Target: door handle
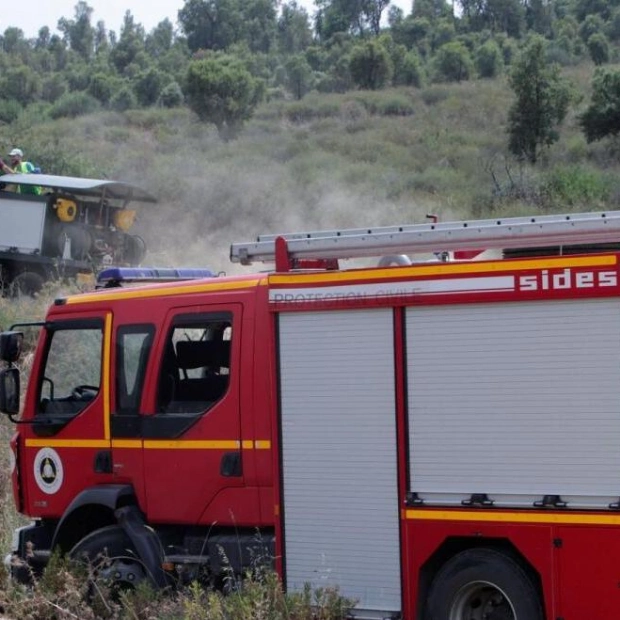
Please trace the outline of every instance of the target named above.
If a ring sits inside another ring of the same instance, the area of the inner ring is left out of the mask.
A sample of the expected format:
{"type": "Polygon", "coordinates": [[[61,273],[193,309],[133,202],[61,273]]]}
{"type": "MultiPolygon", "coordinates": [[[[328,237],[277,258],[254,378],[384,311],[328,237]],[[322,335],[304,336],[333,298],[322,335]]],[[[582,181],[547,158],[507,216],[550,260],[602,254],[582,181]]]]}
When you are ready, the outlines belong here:
{"type": "Polygon", "coordinates": [[[241,453],[237,451],[224,454],[221,460],[220,471],[220,475],[226,477],[242,477],[242,468],[241,453]]]}
{"type": "Polygon", "coordinates": [[[112,465],[112,454],[110,450],[103,450],[96,453],[94,460],[94,472],[104,474],[109,473],[111,474],[113,470],[112,465]]]}

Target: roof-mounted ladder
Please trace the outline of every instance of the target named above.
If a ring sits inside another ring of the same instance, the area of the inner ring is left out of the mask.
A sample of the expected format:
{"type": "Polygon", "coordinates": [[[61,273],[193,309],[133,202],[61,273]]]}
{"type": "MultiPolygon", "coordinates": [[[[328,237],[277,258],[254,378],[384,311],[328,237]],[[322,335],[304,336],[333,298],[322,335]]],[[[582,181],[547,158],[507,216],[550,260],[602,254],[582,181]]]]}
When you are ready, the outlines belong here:
{"type": "Polygon", "coordinates": [[[276,271],[287,271],[292,268],[320,266],[330,268],[340,259],[429,252],[441,252],[472,249],[502,249],[620,242],[620,211],[599,212],[448,222],[369,228],[317,231],[276,235],[261,235],[253,242],[231,244],[230,260],[247,266],[255,262],[276,262],[276,271]]]}

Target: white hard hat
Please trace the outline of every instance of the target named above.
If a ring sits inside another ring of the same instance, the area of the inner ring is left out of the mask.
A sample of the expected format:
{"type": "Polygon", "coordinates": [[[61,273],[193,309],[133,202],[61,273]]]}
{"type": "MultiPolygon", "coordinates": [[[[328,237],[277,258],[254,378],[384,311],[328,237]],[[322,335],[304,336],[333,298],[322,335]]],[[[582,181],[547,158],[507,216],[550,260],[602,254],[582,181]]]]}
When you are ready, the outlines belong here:
{"type": "Polygon", "coordinates": [[[10,157],[16,156],[21,158],[22,156],[23,158],[23,153],[21,149],[17,148],[13,148],[9,154],[10,157]]]}

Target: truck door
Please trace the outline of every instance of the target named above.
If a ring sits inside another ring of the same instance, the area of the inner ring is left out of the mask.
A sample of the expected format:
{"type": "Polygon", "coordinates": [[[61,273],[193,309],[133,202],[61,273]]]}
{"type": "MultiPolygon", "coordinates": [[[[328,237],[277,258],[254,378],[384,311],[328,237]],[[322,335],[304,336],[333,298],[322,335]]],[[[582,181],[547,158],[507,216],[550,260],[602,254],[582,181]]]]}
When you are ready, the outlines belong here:
{"type": "Polygon", "coordinates": [[[143,414],[141,406],[148,369],[151,362],[152,352],[156,331],[155,325],[151,323],[121,323],[125,318],[119,311],[114,344],[113,393],[111,419],[111,428],[113,459],[113,469],[116,482],[129,484],[133,487],[141,507],[146,505],[144,485],[142,427],[143,414]]]}
{"type": "Polygon", "coordinates": [[[177,310],[169,314],[157,344],[156,355],[158,366],[148,391],[152,398],[142,423],[146,502],[149,522],[200,523],[204,512],[208,509],[207,522],[233,523],[243,510],[241,501],[236,498],[235,489],[243,485],[239,398],[240,370],[241,304],[230,304],[177,310]]]}
{"type": "Polygon", "coordinates": [[[28,492],[27,501],[33,514],[55,516],[61,515],[71,500],[85,488],[110,482],[109,375],[105,370],[109,364],[112,314],[102,314],[55,320],[46,322],[40,367],[33,372],[38,378],[36,391],[25,406],[34,410],[33,424],[23,426],[25,466],[20,469],[28,492]],[[30,483],[25,479],[31,476],[35,479],[30,483]]]}

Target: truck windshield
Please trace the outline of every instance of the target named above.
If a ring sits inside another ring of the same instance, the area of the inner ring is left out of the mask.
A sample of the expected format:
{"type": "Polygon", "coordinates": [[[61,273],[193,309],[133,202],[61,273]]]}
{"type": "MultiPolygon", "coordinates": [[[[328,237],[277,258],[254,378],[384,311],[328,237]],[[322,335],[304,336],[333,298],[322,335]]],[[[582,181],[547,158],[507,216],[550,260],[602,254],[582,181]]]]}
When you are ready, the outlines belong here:
{"type": "Polygon", "coordinates": [[[47,327],[50,336],[40,390],[38,415],[55,414],[76,414],[83,410],[99,393],[101,377],[103,332],[101,321],[81,321],[74,324],[66,323],[47,327]]]}

